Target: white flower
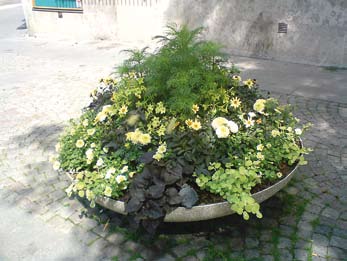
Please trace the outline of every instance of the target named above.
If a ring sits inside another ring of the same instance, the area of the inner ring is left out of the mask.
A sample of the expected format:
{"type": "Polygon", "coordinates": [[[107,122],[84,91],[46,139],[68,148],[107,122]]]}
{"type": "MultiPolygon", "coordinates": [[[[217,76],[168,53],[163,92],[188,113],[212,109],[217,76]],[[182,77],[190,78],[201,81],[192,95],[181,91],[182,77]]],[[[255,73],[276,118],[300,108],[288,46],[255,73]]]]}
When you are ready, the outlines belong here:
{"type": "Polygon", "coordinates": [[[113,168],[111,168],[106,172],[105,179],[110,179],[111,175],[115,173],[116,169],[115,171],[115,168],[111,167],[113,168]]]}
{"type": "Polygon", "coordinates": [[[256,145],[258,146],[256,147],[258,151],[262,151],[264,147],[263,144],[258,144],[260,145],[256,145]]]}
{"type": "Polygon", "coordinates": [[[55,161],[53,164],[53,168],[54,170],[58,170],[60,167],[60,162],[59,161],[55,161]]]}
{"type": "Polygon", "coordinates": [[[295,134],[300,135],[302,134],[302,130],[300,128],[296,128],[295,130],[295,134]]]}
{"type": "Polygon", "coordinates": [[[227,122],[227,125],[229,129],[232,133],[237,133],[238,131],[238,125],[233,121],[231,120],[227,122]]]}
{"type": "Polygon", "coordinates": [[[220,127],[224,125],[227,125],[228,124],[228,120],[226,118],[220,117],[215,118],[212,122],[211,125],[215,130],[220,127]]]}
{"type": "Polygon", "coordinates": [[[126,178],[124,175],[118,175],[116,178],[116,182],[119,184],[127,179],[126,178]]]}
{"type": "Polygon", "coordinates": [[[91,148],[95,148],[96,146],[95,142],[94,144],[93,142],[90,146],[91,148]]]}
{"type": "Polygon", "coordinates": [[[220,126],[220,127],[216,129],[216,134],[218,138],[227,138],[229,136],[230,132],[229,128],[225,126],[220,126]]]}
{"type": "Polygon", "coordinates": [[[88,123],[88,119],[85,119],[82,123],[83,126],[86,127],[87,127],[89,122],[88,123]]]}
{"type": "Polygon", "coordinates": [[[292,128],[290,127],[287,128],[288,132],[292,132],[292,128]]]}
{"type": "Polygon", "coordinates": [[[121,171],[119,172],[124,173],[128,171],[128,166],[124,166],[121,170],[121,171]]]}
{"type": "Polygon", "coordinates": [[[91,149],[88,149],[85,153],[88,160],[88,161],[92,161],[92,160],[94,156],[93,149],[89,148],[91,149]]]}
{"type": "Polygon", "coordinates": [[[80,140],[77,140],[75,145],[76,145],[77,148],[82,148],[84,145],[85,144],[83,140],[79,139],[80,140]]]}
{"type": "Polygon", "coordinates": [[[252,118],[256,117],[256,114],[253,112],[249,112],[248,115],[251,119],[252,118]]]}
{"type": "Polygon", "coordinates": [[[88,129],[87,132],[88,135],[91,136],[95,133],[95,128],[91,128],[93,129],[88,129]]]}
{"type": "Polygon", "coordinates": [[[248,119],[244,121],[245,127],[248,128],[253,126],[254,124],[254,120],[251,119],[253,118],[248,118],[248,119]]]}
{"type": "Polygon", "coordinates": [[[104,163],[103,159],[101,158],[100,157],[97,161],[96,166],[99,167],[103,165],[104,163]]]}

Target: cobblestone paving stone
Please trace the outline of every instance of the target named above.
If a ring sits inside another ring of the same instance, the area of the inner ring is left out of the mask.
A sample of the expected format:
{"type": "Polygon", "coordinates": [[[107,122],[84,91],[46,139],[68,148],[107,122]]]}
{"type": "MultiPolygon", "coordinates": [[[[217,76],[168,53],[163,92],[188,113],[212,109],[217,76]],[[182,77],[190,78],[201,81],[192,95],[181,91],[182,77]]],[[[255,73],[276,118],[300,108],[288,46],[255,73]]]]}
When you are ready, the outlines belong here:
{"type": "MultiPolygon", "coordinates": [[[[77,116],[85,103],[90,89],[85,83],[93,83],[103,71],[95,71],[97,67],[79,66],[67,69],[60,65],[58,61],[33,61],[23,57],[22,71],[30,64],[57,69],[48,75],[39,74],[28,81],[19,81],[18,85],[1,90],[0,101],[2,109],[0,121],[0,196],[2,200],[22,209],[51,226],[53,230],[57,230],[74,235],[75,239],[86,249],[97,251],[101,260],[200,260],[347,260],[347,104],[342,104],[277,93],[272,93],[283,102],[294,104],[297,117],[304,122],[312,122],[314,125],[304,138],[304,143],[314,150],[307,158],[309,164],[299,168],[293,181],[281,192],[262,204],[263,219],[252,218],[246,222],[236,215],[207,222],[168,224],[162,226],[160,236],[156,239],[149,239],[138,233],[130,232],[127,219],[121,216],[100,208],[91,209],[80,199],[67,197],[63,190],[70,184],[66,177],[52,170],[47,158],[54,152],[54,146],[68,119],[77,116]]],[[[6,71],[18,71],[9,58],[6,71]]]]}

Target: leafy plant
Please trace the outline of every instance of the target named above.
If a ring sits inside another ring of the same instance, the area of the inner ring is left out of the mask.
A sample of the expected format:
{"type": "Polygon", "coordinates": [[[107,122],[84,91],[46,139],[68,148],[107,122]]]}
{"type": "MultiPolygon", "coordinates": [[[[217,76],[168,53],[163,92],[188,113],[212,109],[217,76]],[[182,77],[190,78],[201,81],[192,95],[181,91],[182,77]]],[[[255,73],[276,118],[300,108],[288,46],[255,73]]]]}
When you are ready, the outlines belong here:
{"type": "Polygon", "coordinates": [[[179,28],[169,26],[166,35],[156,37],[161,46],[152,53],[145,48],[141,50],[128,50],[130,56],[119,69],[119,78],[102,79],[99,87],[91,93],[92,102],[83,112],[82,116],[76,120],[72,120],[56,147],[58,156],[52,158],[53,168],[68,171],[74,175],[75,180],[67,190],[69,195],[74,193],[89,200],[94,207],[97,196],[104,196],[125,201],[126,211],[134,221],[134,225],[143,227],[152,234],[168,212],[179,206],[190,208],[199,203],[199,193],[206,191],[216,194],[228,201],[232,210],[248,219],[250,214],[255,214],[258,218],[262,217],[259,204],[251,197],[252,189],[260,184],[270,184],[284,177],[294,163],[306,164],[303,155],[310,150],[300,146],[299,138],[309,125],[298,127],[299,120],[295,118],[289,105],[280,105],[276,99],[261,96],[255,80],[249,79],[243,81],[233,65],[228,65],[226,57],[218,44],[201,39],[202,28],[190,31],[186,26],[179,28]]]}

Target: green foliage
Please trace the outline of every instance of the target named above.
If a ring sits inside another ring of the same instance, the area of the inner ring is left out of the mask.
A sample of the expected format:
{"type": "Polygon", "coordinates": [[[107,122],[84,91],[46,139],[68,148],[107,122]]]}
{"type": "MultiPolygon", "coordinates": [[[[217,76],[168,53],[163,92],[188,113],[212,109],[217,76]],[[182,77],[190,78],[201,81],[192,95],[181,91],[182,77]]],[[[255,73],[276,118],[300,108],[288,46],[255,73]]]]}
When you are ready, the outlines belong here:
{"type": "Polygon", "coordinates": [[[195,187],[209,191],[222,197],[229,202],[233,210],[247,220],[252,213],[261,219],[260,207],[251,196],[252,189],[259,184],[275,182],[283,177],[295,163],[306,164],[303,155],[309,152],[308,148],[301,147],[299,139],[309,126],[298,126],[299,120],[295,118],[289,105],[281,106],[276,99],[262,97],[254,80],[248,79],[243,81],[234,66],[227,66],[219,45],[212,42],[200,40],[201,28],[191,31],[187,27],[177,28],[169,26],[166,35],[157,37],[162,46],[153,53],[147,53],[145,48],[139,51],[129,51],[131,56],[119,69],[120,77],[116,79],[103,79],[97,89],[92,92],[92,102],[79,119],[71,121],[57,147],[58,157],[52,158],[54,168],[70,172],[74,177],[74,182],[67,190],[68,194],[77,194],[81,197],[86,197],[94,206],[96,197],[101,196],[117,199],[126,195],[126,210],[137,225],[141,225],[152,234],[168,212],[178,206],[191,207],[199,202],[195,187]]]}
{"type": "Polygon", "coordinates": [[[154,53],[145,55],[144,51],[132,51],[132,56],[120,67],[119,72],[122,74],[134,71],[139,75],[146,75],[145,80],[145,84],[147,88],[145,95],[149,101],[155,103],[162,102],[174,113],[178,115],[183,114],[187,116],[191,115],[191,108],[193,104],[210,103],[210,97],[205,94],[212,93],[218,96],[221,91],[221,87],[227,86],[230,82],[229,74],[231,70],[224,67],[223,65],[226,60],[220,45],[212,42],[200,40],[202,29],[201,27],[191,31],[185,26],[178,28],[174,26],[169,26],[166,35],[154,37],[163,45],[154,53]]]}

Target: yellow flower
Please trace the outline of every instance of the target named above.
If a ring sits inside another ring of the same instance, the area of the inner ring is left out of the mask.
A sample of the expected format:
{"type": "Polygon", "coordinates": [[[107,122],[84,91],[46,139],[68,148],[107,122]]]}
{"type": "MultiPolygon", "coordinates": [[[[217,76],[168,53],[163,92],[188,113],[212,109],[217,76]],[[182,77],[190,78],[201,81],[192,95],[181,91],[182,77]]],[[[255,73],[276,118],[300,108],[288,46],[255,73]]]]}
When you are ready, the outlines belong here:
{"type": "Polygon", "coordinates": [[[53,161],[53,168],[54,170],[58,170],[60,167],[60,162],[59,161],[55,161],[54,163],[53,161]]]}
{"type": "Polygon", "coordinates": [[[128,166],[124,166],[121,170],[121,171],[119,172],[124,173],[128,171],[128,166]]]}
{"type": "Polygon", "coordinates": [[[280,172],[276,172],[278,173],[276,174],[278,178],[280,178],[284,175],[280,172]]]}
{"type": "Polygon", "coordinates": [[[258,152],[257,155],[256,155],[259,160],[264,160],[264,155],[262,153],[258,152]]]}
{"type": "Polygon", "coordinates": [[[106,105],[104,106],[103,107],[102,112],[104,112],[106,114],[110,113],[112,110],[112,106],[110,105],[106,105]]]}
{"type": "Polygon", "coordinates": [[[87,127],[89,123],[88,119],[85,119],[82,123],[83,126],[86,127],[87,127]]]}
{"type": "Polygon", "coordinates": [[[194,122],[190,119],[187,119],[185,122],[188,127],[191,127],[193,123],[194,122]]]}
{"type": "Polygon", "coordinates": [[[108,186],[105,188],[104,194],[105,196],[110,197],[111,197],[112,193],[112,188],[108,186]]]}
{"type": "Polygon", "coordinates": [[[151,141],[151,136],[148,134],[141,134],[139,138],[139,143],[143,145],[146,145],[150,143],[151,141]]]}
{"type": "Polygon", "coordinates": [[[119,114],[121,115],[125,115],[128,111],[128,110],[127,106],[123,105],[119,110],[119,114]]]}
{"type": "Polygon", "coordinates": [[[199,106],[196,104],[195,103],[192,107],[193,112],[196,114],[199,110],[199,106]]]}
{"type": "Polygon", "coordinates": [[[265,99],[259,99],[254,103],[253,108],[254,110],[260,113],[264,113],[263,112],[265,108],[266,99],[265,101],[265,99]]]}
{"type": "Polygon", "coordinates": [[[75,144],[77,148],[82,148],[85,144],[83,140],[80,139],[76,141],[76,144],[75,144]]]}
{"type": "Polygon", "coordinates": [[[243,81],[243,84],[247,86],[248,88],[252,88],[254,85],[254,81],[250,79],[249,79],[245,81],[243,81]]]}
{"type": "Polygon", "coordinates": [[[90,147],[93,148],[97,147],[96,146],[96,144],[95,143],[91,143],[90,147]]]}
{"type": "Polygon", "coordinates": [[[262,122],[261,118],[257,119],[256,122],[257,124],[261,124],[262,122]]]}
{"type": "Polygon", "coordinates": [[[240,107],[241,103],[240,99],[236,97],[232,99],[231,102],[231,106],[236,109],[236,108],[240,107]]]}
{"type": "Polygon", "coordinates": [[[165,135],[166,127],[163,125],[161,125],[158,130],[157,132],[158,136],[164,136],[165,135]]]}
{"type": "Polygon", "coordinates": [[[125,134],[126,136],[126,140],[128,141],[132,141],[133,140],[134,132],[129,132],[125,134]]]}
{"type": "Polygon", "coordinates": [[[161,102],[160,101],[155,109],[155,112],[159,114],[164,114],[166,112],[166,108],[165,108],[163,103],[161,102]]]}
{"type": "Polygon", "coordinates": [[[241,81],[241,79],[242,81],[241,76],[237,75],[233,75],[235,76],[232,76],[232,79],[237,81],[241,81]]]}
{"type": "Polygon", "coordinates": [[[214,129],[216,129],[222,126],[224,126],[228,124],[228,120],[226,118],[220,117],[218,117],[214,119],[211,124],[214,129]]]}
{"type": "Polygon", "coordinates": [[[92,136],[95,132],[96,131],[95,128],[91,128],[93,129],[88,129],[87,132],[88,135],[92,136]]]}
{"type": "Polygon", "coordinates": [[[221,126],[216,129],[216,134],[218,138],[227,138],[229,136],[230,132],[229,128],[225,126],[221,126]]]}
{"type": "Polygon", "coordinates": [[[165,142],[159,146],[157,150],[157,152],[161,153],[165,153],[167,149],[166,144],[166,142],[165,142]]]}
{"type": "Polygon", "coordinates": [[[134,176],[135,172],[130,172],[129,175],[130,179],[131,178],[134,176]]]}
{"type": "Polygon", "coordinates": [[[160,161],[164,156],[165,155],[161,153],[157,153],[153,156],[153,160],[154,159],[158,161],[160,161]]]}
{"type": "Polygon", "coordinates": [[[254,124],[254,120],[253,120],[250,118],[248,118],[248,119],[244,121],[245,127],[248,128],[253,126],[254,124]]]}
{"type": "Polygon", "coordinates": [[[117,175],[116,180],[117,183],[119,184],[125,181],[126,181],[126,177],[123,175],[117,175]]]}
{"type": "Polygon", "coordinates": [[[191,127],[192,129],[197,130],[201,129],[201,123],[197,120],[196,120],[192,123],[191,127]]]}
{"type": "Polygon", "coordinates": [[[271,135],[274,137],[276,137],[280,135],[280,134],[279,130],[275,129],[277,130],[272,130],[271,135]]]}

